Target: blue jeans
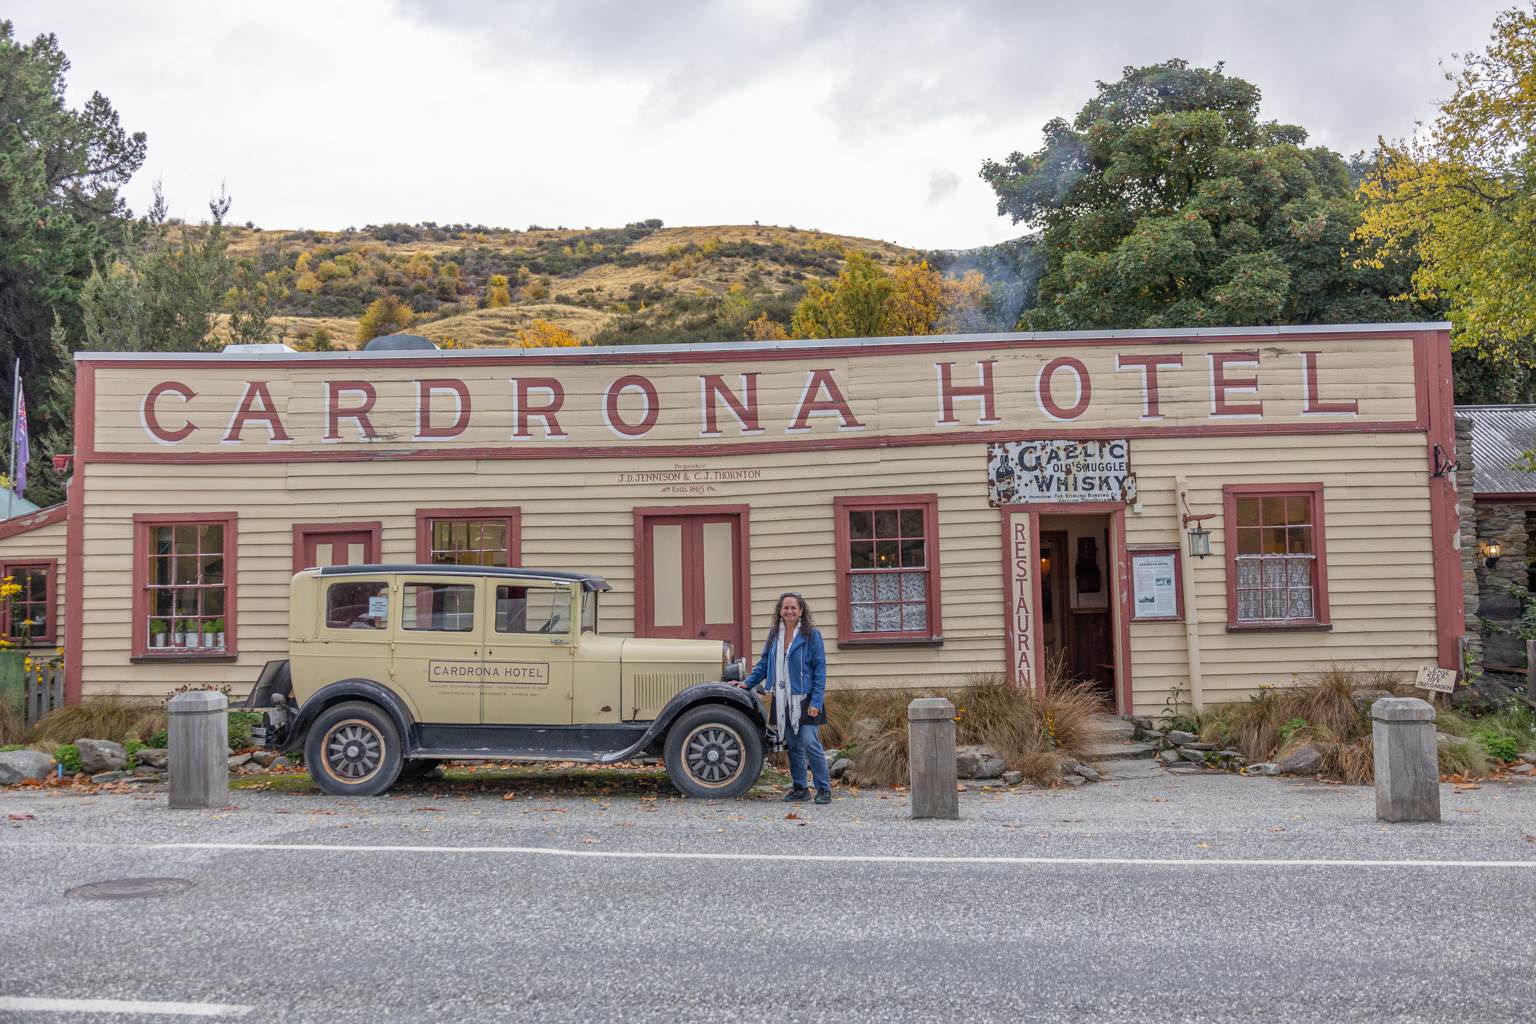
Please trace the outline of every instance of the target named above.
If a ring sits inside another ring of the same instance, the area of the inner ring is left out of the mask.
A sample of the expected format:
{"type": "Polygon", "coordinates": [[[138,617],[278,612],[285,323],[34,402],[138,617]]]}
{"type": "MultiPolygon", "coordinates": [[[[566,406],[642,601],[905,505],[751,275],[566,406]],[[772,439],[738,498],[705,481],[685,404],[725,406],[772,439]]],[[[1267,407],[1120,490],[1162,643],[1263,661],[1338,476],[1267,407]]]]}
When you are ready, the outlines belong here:
{"type": "Polygon", "coordinates": [[[793,785],[797,788],[806,788],[806,766],[809,758],[812,779],[818,791],[830,790],[830,783],[824,750],[819,737],[819,726],[802,721],[797,732],[791,728],[786,738],[788,758],[793,785]]]}

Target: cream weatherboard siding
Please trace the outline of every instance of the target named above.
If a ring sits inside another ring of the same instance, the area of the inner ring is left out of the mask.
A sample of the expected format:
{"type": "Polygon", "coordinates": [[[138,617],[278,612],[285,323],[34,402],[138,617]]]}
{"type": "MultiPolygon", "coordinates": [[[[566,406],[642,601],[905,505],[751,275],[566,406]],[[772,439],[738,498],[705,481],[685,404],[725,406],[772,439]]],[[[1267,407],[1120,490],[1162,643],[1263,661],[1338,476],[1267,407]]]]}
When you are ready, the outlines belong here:
{"type": "MultiPolygon", "coordinates": [[[[827,639],[832,687],[938,686],[1008,671],[1001,511],[987,502],[989,440],[1127,437],[1137,502],[1123,512],[1128,549],[1186,545],[1174,478],[1185,477],[1191,514],[1211,515],[1213,555],[1192,565],[1203,693],[1206,703],[1228,702],[1334,664],[1407,670],[1444,660],[1449,619],[1437,615],[1433,522],[1447,513],[1428,459],[1437,422],[1449,420],[1449,399],[1434,377],[1446,336],[1440,325],[1092,336],[1007,336],[645,349],[400,354],[399,358],[316,354],[158,358],[81,356],[84,449],[77,452],[78,609],[76,693],[161,696],[183,683],[222,683],[243,694],[267,660],[284,657],[295,523],[380,523],[380,561],[415,562],[418,509],[517,507],[522,565],[602,573],[615,587],[602,600],[601,630],[627,636],[635,625],[636,508],[747,505],[753,655],[780,590],[802,591],[827,639]],[[936,494],[943,644],[838,647],[835,497],[936,494]],[[133,658],[133,515],[174,512],[237,515],[238,655],[234,660],[133,658]],[[1331,629],[1228,632],[1222,488],[1225,484],[1322,484],[1331,629]],[[726,387],[740,404],[756,389],[756,423],[716,399],[713,425],[706,413],[711,387],[726,387]],[[1137,360],[1160,359],[1155,393],[1137,360]],[[562,392],[553,421],[538,416],[562,392]]],[[[1134,690],[1124,712],[1154,713],[1191,675],[1183,622],[1132,622],[1116,664],[1129,667],[1134,690]]]]}
{"type": "Polygon", "coordinates": [[[54,510],[46,509],[39,512],[29,514],[0,525],[0,531],[6,526],[21,526],[20,530],[7,536],[0,536],[0,563],[41,562],[55,562],[55,567],[51,584],[55,589],[55,606],[57,644],[62,644],[65,635],[66,585],[65,575],[67,522],[60,517],[49,523],[45,518],[54,518],[54,510]],[[42,519],[46,525],[29,527],[21,524],[42,519]]]}

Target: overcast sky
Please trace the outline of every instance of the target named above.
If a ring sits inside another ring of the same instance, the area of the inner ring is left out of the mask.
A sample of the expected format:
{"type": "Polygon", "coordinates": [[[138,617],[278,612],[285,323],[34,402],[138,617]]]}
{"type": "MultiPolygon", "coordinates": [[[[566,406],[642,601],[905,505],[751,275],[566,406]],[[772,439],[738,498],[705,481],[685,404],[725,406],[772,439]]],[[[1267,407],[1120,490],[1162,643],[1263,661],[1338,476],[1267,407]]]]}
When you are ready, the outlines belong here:
{"type": "Polygon", "coordinates": [[[1160,2],[763,0],[711,3],[630,0],[397,0],[393,2],[152,0],[148,3],[12,0],[6,13],[23,39],[54,31],[74,64],[69,80],[72,105],[99,89],[114,103],[126,127],[148,133],[148,160],[128,192],[133,207],[142,211],[154,180],[162,179],[173,213],[197,220],[222,180],[235,200],[231,218],[265,227],[339,228],[392,221],[596,227],[660,216],[668,225],[769,222],[876,238],[918,247],[964,248],[1017,236],[1023,229],[996,215],[994,196],[976,174],[983,159],[1036,148],[1046,119],[1075,114],[1100,79],[1116,79],[1123,66],[1183,57],[1203,66],[1218,61],[1263,89],[1265,117],[1304,125],[1318,142],[1346,154],[1410,132],[1447,91],[1440,62],[1485,45],[1494,13],[1511,0],[1420,0],[1160,2]]]}

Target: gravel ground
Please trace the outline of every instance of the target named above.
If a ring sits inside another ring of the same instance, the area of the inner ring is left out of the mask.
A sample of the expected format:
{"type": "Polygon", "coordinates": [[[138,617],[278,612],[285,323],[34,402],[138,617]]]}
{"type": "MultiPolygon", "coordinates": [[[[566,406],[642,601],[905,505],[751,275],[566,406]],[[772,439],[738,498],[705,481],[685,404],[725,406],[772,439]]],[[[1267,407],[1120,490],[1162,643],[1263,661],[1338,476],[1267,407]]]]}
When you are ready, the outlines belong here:
{"type": "Polygon", "coordinates": [[[11,882],[1,892],[0,1021],[188,1020],[163,1014],[6,1011],[4,998],[170,1000],[252,1007],[203,1019],[307,1021],[883,1020],[1335,1020],[1490,1021],[1528,1019],[1535,991],[1525,953],[1536,939],[1529,902],[1536,889],[1536,782],[1522,780],[1443,789],[1441,825],[1379,825],[1370,789],[1128,766],[1108,782],[1069,791],[964,792],[960,822],[911,822],[903,793],[841,793],[832,805],[684,801],[621,783],[610,793],[469,794],[460,786],[427,786],[373,801],[238,791],[229,809],[169,812],[160,793],[82,795],[59,791],[0,790],[0,859],[11,882]],[[83,901],[63,895],[73,885],[124,877],[175,877],[194,883],[185,893],[144,900],[83,901]]]}

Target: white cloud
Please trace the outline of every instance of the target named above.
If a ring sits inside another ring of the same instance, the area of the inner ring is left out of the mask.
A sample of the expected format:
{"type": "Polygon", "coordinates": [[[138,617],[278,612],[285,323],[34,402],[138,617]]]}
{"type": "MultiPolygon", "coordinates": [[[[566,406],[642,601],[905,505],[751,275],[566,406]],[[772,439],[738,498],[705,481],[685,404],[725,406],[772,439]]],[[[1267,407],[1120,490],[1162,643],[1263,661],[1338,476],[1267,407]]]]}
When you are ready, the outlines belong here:
{"type": "Polygon", "coordinates": [[[1266,116],[1307,126],[1316,141],[1347,153],[1411,130],[1446,90],[1438,61],[1484,44],[1493,15],[1508,0],[1260,3],[1058,4],[988,0],[939,6],[911,1],[653,3],[618,0],[401,0],[396,4],[277,2],[212,5],[176,0],[133,6],[22,0],[9,13],[20,36],[55,31],[72,61],[71,100],[99,89],[115,103],[127,127],[149,133],[149,160],[129,196],[142,209],[154,178],[163,177],[174,212],[195,218],[223,179],[236,201],[232,216],[268,227],[339,227],[400,220],[499,224],[612,225],[655,215],[671,223],[790,223],[929,247],[962,247],[1013,237],[1021,230],[995,215],[993,194],[975,175],[983,159],[1034,148],[1047,118],[1075,113],[1099,79],[1118,78],[1121,67],[1182,56],[1202,65],[1217,62],[1264,88],[1266,116]]]}

